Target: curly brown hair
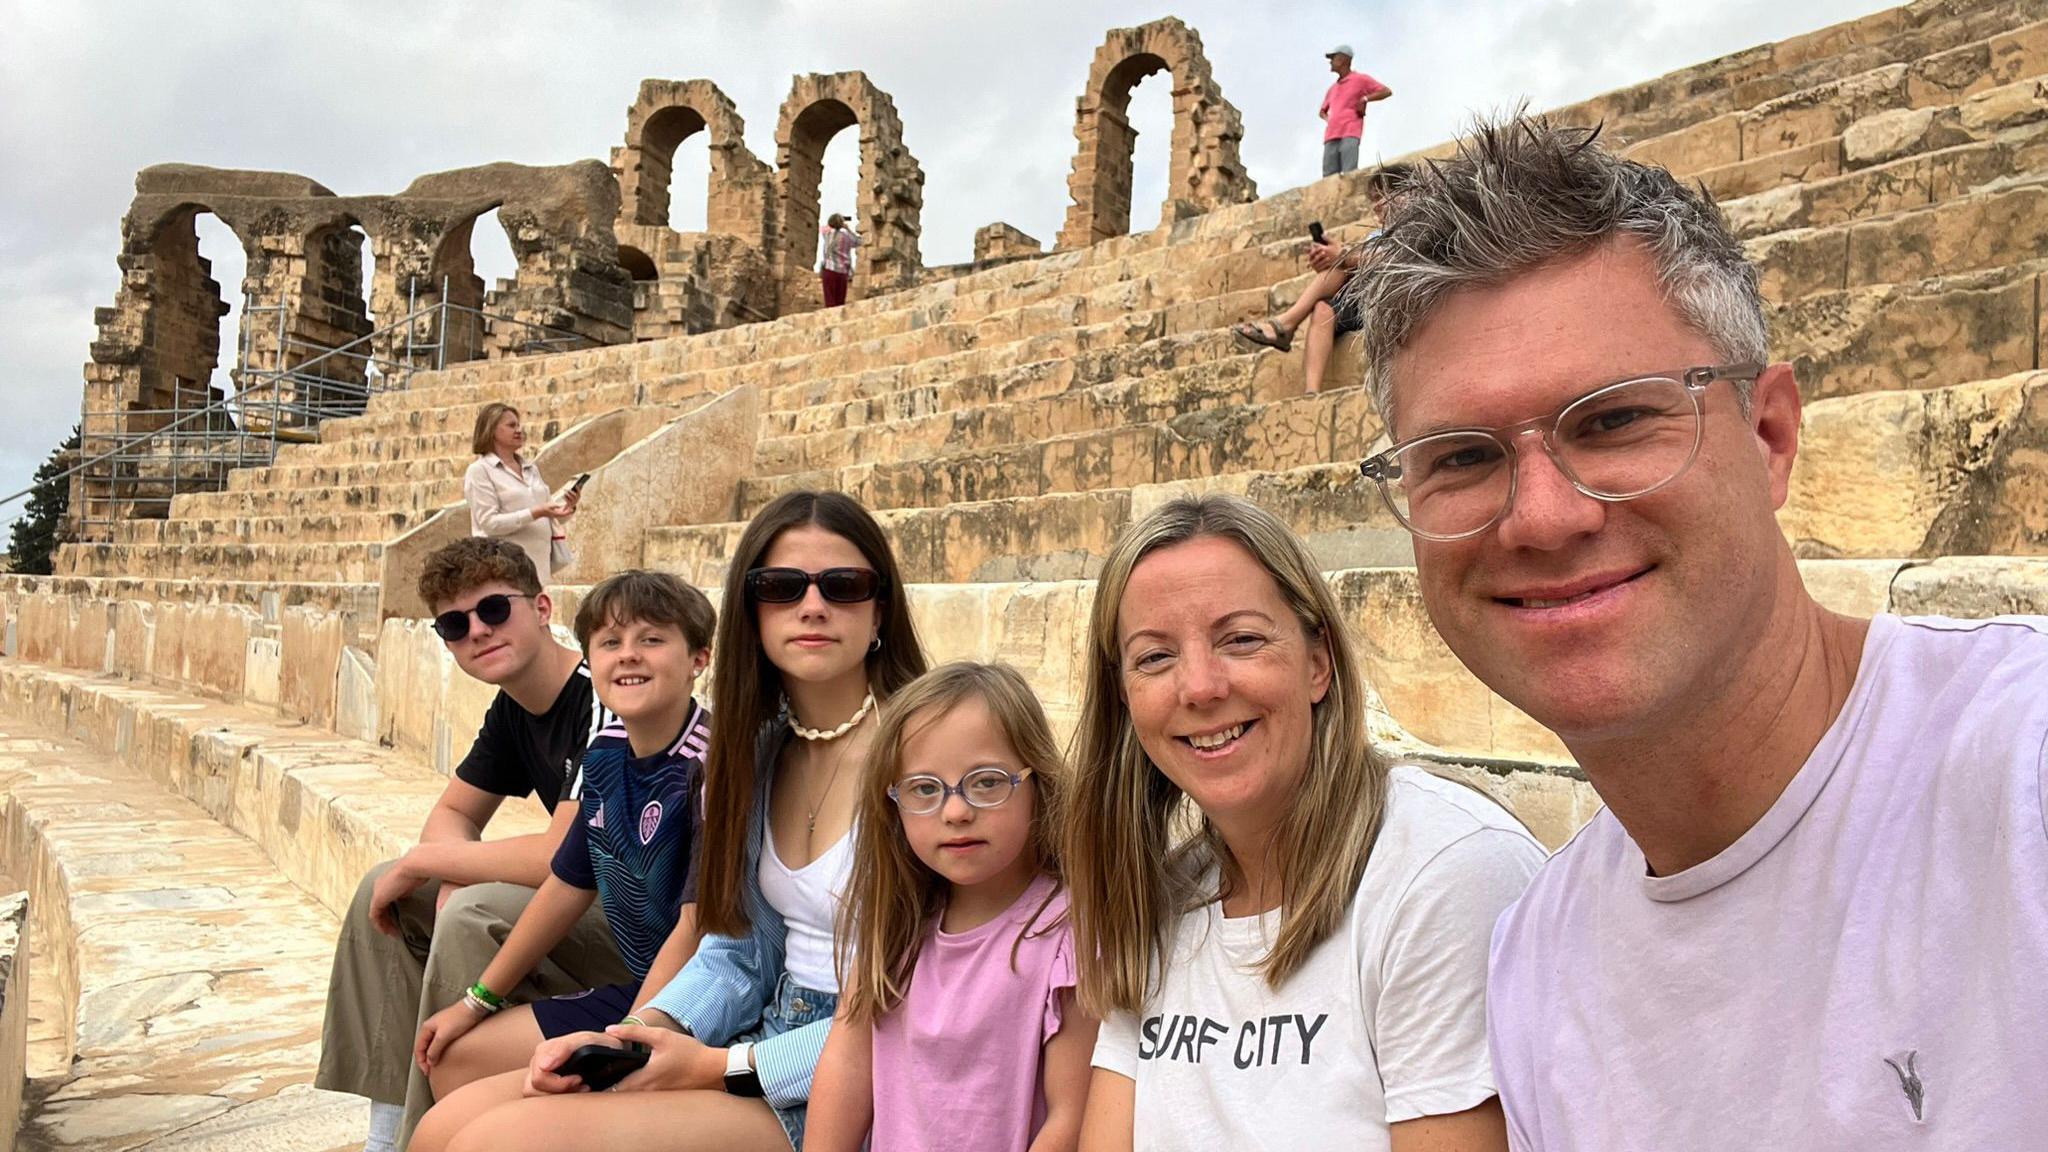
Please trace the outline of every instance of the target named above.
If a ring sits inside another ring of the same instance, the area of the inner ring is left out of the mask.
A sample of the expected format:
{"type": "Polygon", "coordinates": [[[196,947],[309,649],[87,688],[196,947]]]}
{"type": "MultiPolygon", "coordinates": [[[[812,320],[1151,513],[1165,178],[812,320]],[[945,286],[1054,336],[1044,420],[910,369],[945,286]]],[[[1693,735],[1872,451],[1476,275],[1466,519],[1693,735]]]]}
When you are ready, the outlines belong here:
{"type": "Polygon", "coordinates": [[[541,593],[542,585],[533,562],[521,548],[505,540],[488,537],[465,537],[435,550],[425,558],[416,589],[421,599],[433,611],[453,602],[472,589],[491,583],[504,583],[529,596],[541,593]]]}

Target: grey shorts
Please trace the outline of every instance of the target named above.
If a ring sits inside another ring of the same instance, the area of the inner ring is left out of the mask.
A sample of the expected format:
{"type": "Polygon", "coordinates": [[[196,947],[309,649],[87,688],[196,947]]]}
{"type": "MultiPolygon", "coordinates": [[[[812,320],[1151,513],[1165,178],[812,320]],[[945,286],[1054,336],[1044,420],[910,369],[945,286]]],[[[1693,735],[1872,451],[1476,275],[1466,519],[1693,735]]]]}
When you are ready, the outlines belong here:
{"type": "Polygon", "coordinates": [[[1326,177],[1355,170],[1358,165],[1360,138],[1353,136],[1324,141],[1322,168],[1322,175],[1326,177]]]}

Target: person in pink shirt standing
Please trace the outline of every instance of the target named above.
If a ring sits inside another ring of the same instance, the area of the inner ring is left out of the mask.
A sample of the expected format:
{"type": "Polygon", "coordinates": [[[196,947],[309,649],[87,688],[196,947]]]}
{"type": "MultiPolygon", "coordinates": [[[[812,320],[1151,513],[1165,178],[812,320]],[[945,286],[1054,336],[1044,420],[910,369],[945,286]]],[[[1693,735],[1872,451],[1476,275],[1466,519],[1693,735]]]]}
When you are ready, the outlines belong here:
{"type": "Polygon", "coordinates": [[[837,930],[841,998],[811,1092],[804,1146],[807,1152],[859,1152],[863,1146],[898,1152],[969,1148],[984,1152],[1074,1152],[1079,1136],[1098,1022],[1074,1003],[1077,972],[1053,832],[1067,775],[1046,717],[1023,677],[1006,665],[961,662],[940,667],[906,686],[886,707],[861,789],[854,868],[837,930]]]}
{"type": "Polygon", "coordinates": [[[1319,109],[1319,115],[1325,122],[1322,175],[1326,177],[1355,170],[1358,166],[1360,143],[1367,104],[1391,97],[1393,90],[1369,75],[1352,69],[1353,49],[1349,44],[1339,44],[1326,54],[1331,70],[1337,78],[1328,90],[1319,109]]]}

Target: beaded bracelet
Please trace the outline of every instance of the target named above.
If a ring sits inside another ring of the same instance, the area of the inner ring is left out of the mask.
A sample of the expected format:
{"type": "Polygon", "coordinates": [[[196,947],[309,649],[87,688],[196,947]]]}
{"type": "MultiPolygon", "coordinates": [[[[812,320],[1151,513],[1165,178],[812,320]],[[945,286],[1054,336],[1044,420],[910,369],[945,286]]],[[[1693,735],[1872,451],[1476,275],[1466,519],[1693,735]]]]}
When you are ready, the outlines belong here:
{"type": "Polygon", "coordinates": [[[481,999],[472,992],[466,991],[463,997],[463,1003],[480,1016],[487,1017],[495,1015],[503,1005],[492,1005],[481,999]]]}

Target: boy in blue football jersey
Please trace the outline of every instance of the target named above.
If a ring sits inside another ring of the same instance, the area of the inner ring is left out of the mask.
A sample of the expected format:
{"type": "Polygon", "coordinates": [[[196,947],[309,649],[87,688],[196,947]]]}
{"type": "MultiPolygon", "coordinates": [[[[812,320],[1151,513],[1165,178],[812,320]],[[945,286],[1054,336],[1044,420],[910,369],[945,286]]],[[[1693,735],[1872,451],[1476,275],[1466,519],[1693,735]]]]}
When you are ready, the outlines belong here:
{"type": "Polygon", "coordinates": [[[574,631],[589,663],[598,700],[610,714],[585,754],[571,794],[581,807],[544,883],[479,980],[457,1003],[426,1021],[416,1038],[415,1056],[441,1102],[462,1086],[484,1078],[506,1079],[507,1085],[481,1085],[458,1101],[436,1106],[414,1136],[415,1146],[435,1146],[432,1132],[468,1112],[469,1096],[516,1094],[530,1054],[541,1039],[619,1024],[674,975],[696,948],[694,847],[701,819],[700,790],[711,716],[693,697],[694,682],[708,664],[716,614],[701,592],[666,573],[632,570],[608,578],[593,588],[577,612],[574,631]],[[510,989],[597,899],[634,981],[520,1006],[503,1006],[498,989],[510,989]]]}

